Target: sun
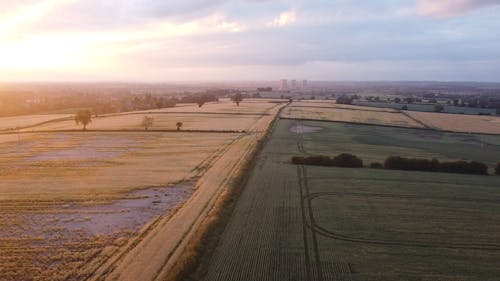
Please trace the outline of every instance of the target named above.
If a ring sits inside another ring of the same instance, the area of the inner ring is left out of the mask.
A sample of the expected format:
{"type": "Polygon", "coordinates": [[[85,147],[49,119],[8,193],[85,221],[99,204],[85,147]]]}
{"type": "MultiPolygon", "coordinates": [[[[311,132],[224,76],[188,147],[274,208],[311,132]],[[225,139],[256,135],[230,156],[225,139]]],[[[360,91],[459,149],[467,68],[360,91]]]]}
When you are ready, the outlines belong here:
{"type": "Polygon", "coordinates": [[[16,70],[25,69],[29,70],[38,69],[54,69],[70,67],[85,64],[85,59],[84,50],[80,47],[62,38],[57,39],[34,36],[31,36],[18,41],[4,42],[0,42],[0,54],[1,68],[16,70]]]}

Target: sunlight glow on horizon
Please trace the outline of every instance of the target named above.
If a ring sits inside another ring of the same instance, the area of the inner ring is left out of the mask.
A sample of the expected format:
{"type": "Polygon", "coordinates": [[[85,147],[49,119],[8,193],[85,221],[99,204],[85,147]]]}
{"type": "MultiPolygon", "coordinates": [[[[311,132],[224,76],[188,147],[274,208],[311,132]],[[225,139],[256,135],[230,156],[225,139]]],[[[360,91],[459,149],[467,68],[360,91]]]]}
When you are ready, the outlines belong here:
{"type": "Polygon", "coordinates": [[[133,42],[146,42],[168,38],[174,38],[221,32],[240,32],[245,28],[238,23],[225,21],[223,16],[215,15],[183,23],[159,22],[149,23],[137,28],[110,32],[104,31],[100,32],[64,33],[50,33],[39,35],[29,35],[13,40],[6,35],[13,32],[17,24],[21,24],[33,19],[25,18],[29,16],[37,17],[48,12],[49,8],[54,8],[65,1],[51,0],[41,5],[21,11],[2,27],[4,37],[0,37],[0,74],[3,70],[46,70],[75,69],[88,70],[92,68],[97,69],[106,65],[119,64],[118,55],[128,53],[132,48],[128,43],[133,42]]]}
{"type": "Polygon", "coordinates": [[[19,4],[0,1],[0,27],[0,79],[7,80],[68,79],[124,79],[147,80],[167,78],[185,80],[191,69],[195,80],[202,74],[208,79],[278,79],[291,74],[312,79],[394,80],[403,79],[498,80],[492,73],[500,71],[500,35],[487,30],[499,25],[500,0],[447,0],[437,4],[430,0],[411,0],[398,3],[390,0],[349,2],[333,0],[329,2],[297,0],[292,3],[277,1],[219,1],[202,4],[198,1],[190,0],[183,2],[145,2],[141,0],[120,1],[78,0],[24,0],[19,4]],[[348,65],[344,72],[337,66],[348,65]],[[472,63],[474,68],[464,68],[472,63]]]}

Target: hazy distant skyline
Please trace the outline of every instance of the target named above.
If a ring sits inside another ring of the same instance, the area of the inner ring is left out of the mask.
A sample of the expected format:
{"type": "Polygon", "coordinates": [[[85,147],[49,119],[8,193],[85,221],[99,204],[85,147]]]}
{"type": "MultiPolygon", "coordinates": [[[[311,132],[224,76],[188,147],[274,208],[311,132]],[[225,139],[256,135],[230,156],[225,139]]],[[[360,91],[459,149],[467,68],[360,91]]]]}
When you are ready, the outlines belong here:
{"type": "Polygon", "coordinates": [[[142,0],[0,0],[0,81],[142,81],[146,82],[179,81],[277,80],[282,78],[320,80],[431,80],[454,81],[500,81],[500,0],[307,0],[285,1],[261,0],[206,1],[198,0],[168,1],[142,0]]]}

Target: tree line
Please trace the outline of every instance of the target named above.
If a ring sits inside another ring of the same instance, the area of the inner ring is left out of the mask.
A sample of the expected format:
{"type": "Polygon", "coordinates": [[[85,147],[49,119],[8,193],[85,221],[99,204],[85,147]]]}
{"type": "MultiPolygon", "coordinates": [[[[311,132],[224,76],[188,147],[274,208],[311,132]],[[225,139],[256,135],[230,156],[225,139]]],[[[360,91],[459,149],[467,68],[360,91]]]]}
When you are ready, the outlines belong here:
{"type": "MultiPolygon", "coordinates": [[[[441,162],[436,159],[420,159],[406,158],[398,156],[390,156],[382,163],[374,162],[369,165],[370,168],[381,169],[415,171],[437,172],[448,173],[470,174],[481,175],[488,175],[488,166],[483,163],[475,161],[465,161],[461,160],[457,161],[451,161],[441,162]]],[[[332,158],[328,156],[321,155],[309,156],[294,156],[290,159],[293,164],[302,165],[329,166],[353,168],[359,168],[363,167],[363,160],[353,154],[343,153],[332,158]]],[[[500,175],[500,162],[495,167],[494,172],[496,175],[500,175]]]]}
{"type": "Polygon", "coordinates": [[[363,167],[363,161],[358,157],[351,154],[345,153],[336,156],[332,158],[330,157],[321,155],[304,157],[300,156],[292,156],[292,164],[305,165],[328,166],[343,167],[354,168],[358,168],[363,167]]]}
{"type": "Polygon", "coordinates": [[[390,156],[385,160],[384,165],[385,169],[400,170],[410,170],[417,171],[438,172],[450,173],[471,174],[475,174],[484,175],[488,174],[488,166],[483,163],[475,161],[469,161],[471,162],[463,161],[441,162],[436,159],[417,159],[407,158],[396,156],[390,156]]]}
{"type": "Polygon", "coordinates": [[[132,111],[157,109],[173,107],[180,103],[195,103],[200,107],[209,102],[214,102],[218,101],[220,97],[230,97],[238,105],[247,96],[235,91],[208,91],[196,93],[186,92],[179,94],[153,94],[149,93],[141,94],[135,94],[118,92],[88,93],[68,93],[39,95],[28,93],[2,94],[0,97],[0,117],[30,114],[43,114],[61,111],[63,112],[80,109],[88,109],[94,114],[107,114],[132,111]]]}

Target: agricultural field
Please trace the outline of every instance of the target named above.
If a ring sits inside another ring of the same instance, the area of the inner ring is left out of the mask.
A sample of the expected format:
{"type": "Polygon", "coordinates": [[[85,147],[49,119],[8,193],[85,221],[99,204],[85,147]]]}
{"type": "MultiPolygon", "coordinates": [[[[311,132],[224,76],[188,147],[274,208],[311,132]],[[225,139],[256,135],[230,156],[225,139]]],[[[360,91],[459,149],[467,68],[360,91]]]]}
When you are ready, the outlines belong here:
{"type": "MultiPolygon", "coordinates": [[[[142,123],[144,117],[148,116],[153,118],[153,123],[149,130],[176,130],[176,126],[177,122],[183,122],[182,130],[224,131],[241,131],[248,130],[261,116],[256,114],[243,115],[239,115],[235,118],[234,114],[181,113],[161,112],[141,114],[124,114],[94,118],[87,128],[90,130],[146,130],[142,123]]],[[[81,129],[81,125],[77,125],[72,119],[67,121],[55,122],[37,127],[36,130],[76,130],[81,129]]],[[[35,129],[28,129],[32,131],[35,129]]]]}
{"type": "Polygon", "coordinates": [[[386,170],[363,168],[357,169],[294,165],[290,163],[291,156],[326,155],[332,156],[346,152],[359,156],[368,164],[375,161],[382,161],[389,155],[445,159],[461,159],[481,161],[491,166],[500,160],[500,136],[447,133],[427,130],[313,121],[280,120],[260,155],[219,243],[205,271],[205,280],[437,280],[496,280],[500,274],[498,263],[500,259],[500,227],[497,222],[500,218],[500,177],[386,170]]]}
{"type": "Polygon", "coordinates": [[[46,122],[54,120],[59,120],[71,117],[71,115],[65,114],[49,114],[45,115],[28,115],[24,116],[6,117],[0,117],[0,132],[3,131],[19,129],[26,127],[32,126],[46,122]]]}
{"type": "Polygon", "coordinates": [[[301,101],[293,102],[292,107],[301,107],[332,108],[350,109],[355,110],[373,111],[390,112],[400,112],[396,109],[391,108],[373,107],[363,106],[343,104],[338,104],[333,100],[324,100],[320,101],[312,100],[305,100],[301,101]]]}
{"type": "MultiPolygon", "coordinates": [[[[90,130],[143,130],[146,128],[142,124],[144,117],[148,116],[153,118],[153,123],[149,130],[177,130],[176,126],[177,122],[183,122],[182,130],[221,131],[245,131],[250,129],[255,122],[276,106],[276,103],[264,101],[265,102],[247,101],[242,102],[239,107],[229,101],[206,103],[201,108],[193,104],[182,104],[172,108],[105,115],[94,117],[92,121],[87,128],[90,130]]],[[[24,131],[80,130],[82,126],[77,124],[71,119],[58,122],[52,122],[33,128],[29,128],[24,131]]]]}
{"type": "Polygon", "coordinates": [[[383,110],[382,111],[370,109],[366,110],[355,108],[351,108],[347,106],[335,107],[330,107],[300,106],[296,106],[294,102],[291,106],[287,107],[281,114],[281,118],[299,119],[312,120],[331,121],[355,123],[381,125],[385,125],[403,127],[408,127],[423,128],[424,126],[420,123],[401,113],[383,110]]]}
{"type": "MultiPolygon", "coordinates": [[[[155,186],[178,182],[194,177],[203,167],[204,160],[208,159],[221,148],[227,145],[239,136],[235,134],[199,133],[150,133],[146,135],[139,133],[78,133],[57,133],[21,134],[19,139],[1,144],[0,173],[2,179],[0,186],[0,200],[55,200],[89,200],[100,201],[114,198],[139,187],[155,186]]],[[[0,135],[0,139],[4,137],[13,137],[6,135],[0,135]]]]}
{"type": "Polygon", "coordinates": [[[405,114],[425,124],[427,127],[439,130],[456,131],[456,132],[475,133],[500,134],[500,116],[490,116],[488,115],[476,116],[457,114],[448,114],[424,112],[407,111],[405,114]]]}
{"type": "Polygon", "coordinates": [[[261,99],[246,99],[240,103],[239,107],[235,105],[236,104],[228,99],[220,99],[220,102],[209,102],[205,104],[201,107],[195,104],[180,104],[175,107],[156,110],[162,112],[179,112],[212,113],[240,114],[261,114],[267,110],[274,108],[276,104],[283,103],[283,100],[261,99]]]}
{"type": "MultiPolygon", "coordinates": [[[[207,105],[214,113],[184,115],[180,112],[164,114],[171,118],[191,118],[192,122],[211,126],[208,132],[190,132],[189,120],[183,119],[187,125],[179,132],[143,131],[127,131],[122,129],[135,128],[138,114],[122,114],[102,118],[112,120],[103,130],[82,132],[78,127],[57,131],[59,127],[48,130],[45,126],[75,122],[63,120],[33,127],[24,132],[0,134],[0,268],[0,280],[101,280],[119,275],[122,270],[140,269],[137,276],[157,275],[176,250],[183,250],[178,247],[215,202],[215,198],[228,186],[266,131],[283,104],[263,102],[246,106],[244,101],[239,108],[233,103],[225,102],[213,106],[207,105]],[[129,260],[147,261],[151,271],[130,265],[129,260]],[[162,257],[148,258],[148,247],[161,252],[162,257]],[[235,132],[228,132],[227,126],[239,124],[235,132]],[[235,113],[221,113],[231,111],[233,106],[235,113]]],[[[99,117],[91,123],[101,126],[99,117]]],[[[198,106],[189,108],[198,111],[198,106]]]]}

